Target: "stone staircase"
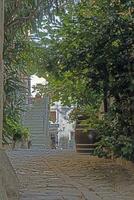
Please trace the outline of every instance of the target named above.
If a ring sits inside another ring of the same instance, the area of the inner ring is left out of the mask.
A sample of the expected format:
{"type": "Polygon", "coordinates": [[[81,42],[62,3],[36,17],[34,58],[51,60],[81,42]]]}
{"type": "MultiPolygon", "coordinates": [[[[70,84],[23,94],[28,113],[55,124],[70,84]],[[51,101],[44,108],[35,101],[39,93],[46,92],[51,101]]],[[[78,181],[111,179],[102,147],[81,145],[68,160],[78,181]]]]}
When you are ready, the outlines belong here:
{"type": "Polygon", "coordinates": [[[48,129],[49,123],[49,101],[48,97],[44,97],[44,98],[35,99],[35,102],[29,107],[27,111],[23,117],[23,125],[29,129],[31,134],[31,139],[33,149],[34,148],[49,148],[50,146],[50,138],[48,129]]]}

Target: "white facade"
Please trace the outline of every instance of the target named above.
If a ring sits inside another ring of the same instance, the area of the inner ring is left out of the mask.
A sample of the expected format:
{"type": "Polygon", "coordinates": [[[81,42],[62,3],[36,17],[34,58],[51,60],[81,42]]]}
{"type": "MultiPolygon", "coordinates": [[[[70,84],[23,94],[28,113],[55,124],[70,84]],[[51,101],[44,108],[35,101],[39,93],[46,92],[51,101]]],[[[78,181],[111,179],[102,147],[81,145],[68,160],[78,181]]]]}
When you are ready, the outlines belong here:
{"type": "MultiPolygon", "coordinates": [[[[60,139],[63,138],[65,142],[65,137],[67,142],[68,139],[68,143],[67,147],[69,145],[71,140],[72,140],[71,135],[72,132],[74,132],[74,123],[70,123],[69,120],[69,114],[72,109],[73,108],[70,108],[66,106],[62,106],[60,102],[56,102],[55,104],[56,105],[52,107],[53,111],[55,108],[57,115],[57,121],[56,121],[59,125],[58,134],[58,138],[59,144],[60,146],[60,139]]],[[[74,142],[73,140],[72,145],[74,142]]]]}

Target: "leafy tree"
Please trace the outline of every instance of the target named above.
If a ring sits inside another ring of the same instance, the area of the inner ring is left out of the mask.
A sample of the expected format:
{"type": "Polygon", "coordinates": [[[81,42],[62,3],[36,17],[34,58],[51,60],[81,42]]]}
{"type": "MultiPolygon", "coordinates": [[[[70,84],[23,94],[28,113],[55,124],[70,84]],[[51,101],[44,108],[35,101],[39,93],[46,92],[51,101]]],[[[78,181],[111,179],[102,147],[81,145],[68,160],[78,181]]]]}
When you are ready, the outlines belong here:
{"type": "MultiPolygon", "coordinates": [[[[45,65],[46,69],[58,79],[63,80],[60,82],[61,88],[66,89],[60,93],[60,97],[65,94],[67,94],[66,99],[71,98],[77,102],[80,106],[84,103],[78,100],[86,98],[87,94],[93,93],[103,97],[104,109],[105,114],[103,124],[103,128],[105,128],[105,121],[108,115],[107,127],[105,130],[109,129],[118,142],[120,139],[120,135],[130,138],[131,143],[133,140],[134,129],[133,124],[134,120],[133,94],[133,53],[133,1],[101,1],[97,1],[84,1],[73,6],[67,8],[66,14],[59,19],[56,25],[51,26],[48,27],[49,35],[48,42],[45,51],[45,65]],[[68,76],[66,82],[64,82],[67,73],[72,75],[68,76]],[[111,128],[111,122],[113,124],[114,132],[111,128]],[[112,113],[112,120],[111,118],[111,109],[113,109],[112,113]],[[81,83],[78,87],[77,81],[81,83]],[[71,80],[75,80],[72,85],[71,80]],[[76,95],[71,91],[76,91],[76,95]],[[113,101],[112,105],[109,101],[113,101]]],[[[91,96],[88,95],[87,104],[90,102],[91,96]]],[[[129,159],[131,156],[133,151],[131,151],[129,159]]]]}
{"type": "Polygon", "coordinates": [[[66,2],[58,0],[57,1],[35,0],[29,0],[19,1],[15,0],[11,1],[5,0],[5,21],[4,25],[5,29],[4,52],[4,67],[5,67],[4,86],[5,93],[4,100],[4,133],[9,132],[9,130],[5,130],[7,126],[9,120],[13,121],[14,119],[14,124],[20,123],[20,114],[22,110],[22,104],[24,100],[24,94],[26,90],[23,85],[22,76],[27,76],[28,72],[30,74],[34,72],[40,62],[41,52],[42,52],[41,48],[37,48],[37,44],[33,41],[37,36],[38,30],[41,26],[42,20],[49,21],[54,21],[54,12],[58,9],[62,8],[62,4],[66,2]]]}
{"type": "MultiPolygon", "coordinates": [[[[121,155],[129,159],[133,159],[133,143],[134,133],[133,121],[134,123],[133,90],[134,86],[133,77],[133,1],[116,1],[108,0],[84,1],[74,4],[64,4],[64,1],[57,1],[49,3],[45,1],[23,1],[18,5],[15,0],[6,4],[7,16],[5,26],[6,30],[5,39],[5,64],[11,73],[13,69],[20,71],[21,66],[33,65],[33,58],[36,62],[35,66],[39,64],[38,73],[42,75],[44,72],[44,76],[51,83],[47,88],[55,99],[60,99],[65,105],[75,104],[83,109],[88,108],[89,113],[96,111],[98,113],[98,106],[102,97],[104,106],[104,118],[98,122],[98,117],[92,125],[96,127],[100,130],[100,142],[99,147],[102,146],[101,151],[104,146],[109,147],[117,155],[121,155]],[[36,45],[27,39],[33,28],[39,31],[37,37],[39,41],[36,45]],[[59,9],[58,16],[55,17],[56,13],[52,14],[56,7],[59,9]],[[49,18],[51,21],[51,23],[45,20],[49,18]],[[17,12],[13,15],[14,8],[17,12]],[[36,58],[33,57],[36,50],[36,58]],[[31,48],[30,54],[27,50],[31,48]],[[29,59],[30,55],[31,53],[32,59],[29,59]],[[6,23],[11,20],[12,23],[6,23]],[[64,15],[61,11],[64,10],[64,15]],[[41,31],[38,30],[41,26],[41,31]],[[112,99],[112,106],[110,102],[112,99]]],[[[94,122],[89,114],[89,123],[94,122]]]]}

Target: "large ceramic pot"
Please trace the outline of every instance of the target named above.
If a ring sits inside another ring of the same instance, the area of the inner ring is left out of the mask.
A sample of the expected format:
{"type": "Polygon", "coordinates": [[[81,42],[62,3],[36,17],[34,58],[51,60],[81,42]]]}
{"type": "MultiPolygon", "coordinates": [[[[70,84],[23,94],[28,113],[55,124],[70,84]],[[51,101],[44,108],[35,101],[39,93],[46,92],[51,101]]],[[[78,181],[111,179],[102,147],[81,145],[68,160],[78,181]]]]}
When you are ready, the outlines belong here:
{"type": "Polygon", "coordinates": [[[97,139],[97,131],[94,129],[88,129],[86,125],[82,125],[80,122],[83,120],[78,120],[76,124],[75,133],[75,139],[76,147],[76,151],[82,153],[93,153],[93,151],[96,145],[97,139]]]}

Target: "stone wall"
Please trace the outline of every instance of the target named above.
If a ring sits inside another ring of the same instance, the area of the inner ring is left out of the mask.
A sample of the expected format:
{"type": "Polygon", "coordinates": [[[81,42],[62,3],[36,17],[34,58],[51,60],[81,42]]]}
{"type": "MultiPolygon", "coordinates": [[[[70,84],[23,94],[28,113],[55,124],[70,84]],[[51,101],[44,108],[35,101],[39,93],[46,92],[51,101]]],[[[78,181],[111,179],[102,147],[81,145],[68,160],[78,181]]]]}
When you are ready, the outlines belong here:
{"type": "Polygon", "coordinates": [[[19,187],[19,182],[11,164],[6,154],[3,150],[0,150],[0,200],[19,200],[19,190],[18,185],[19,187]]]}

